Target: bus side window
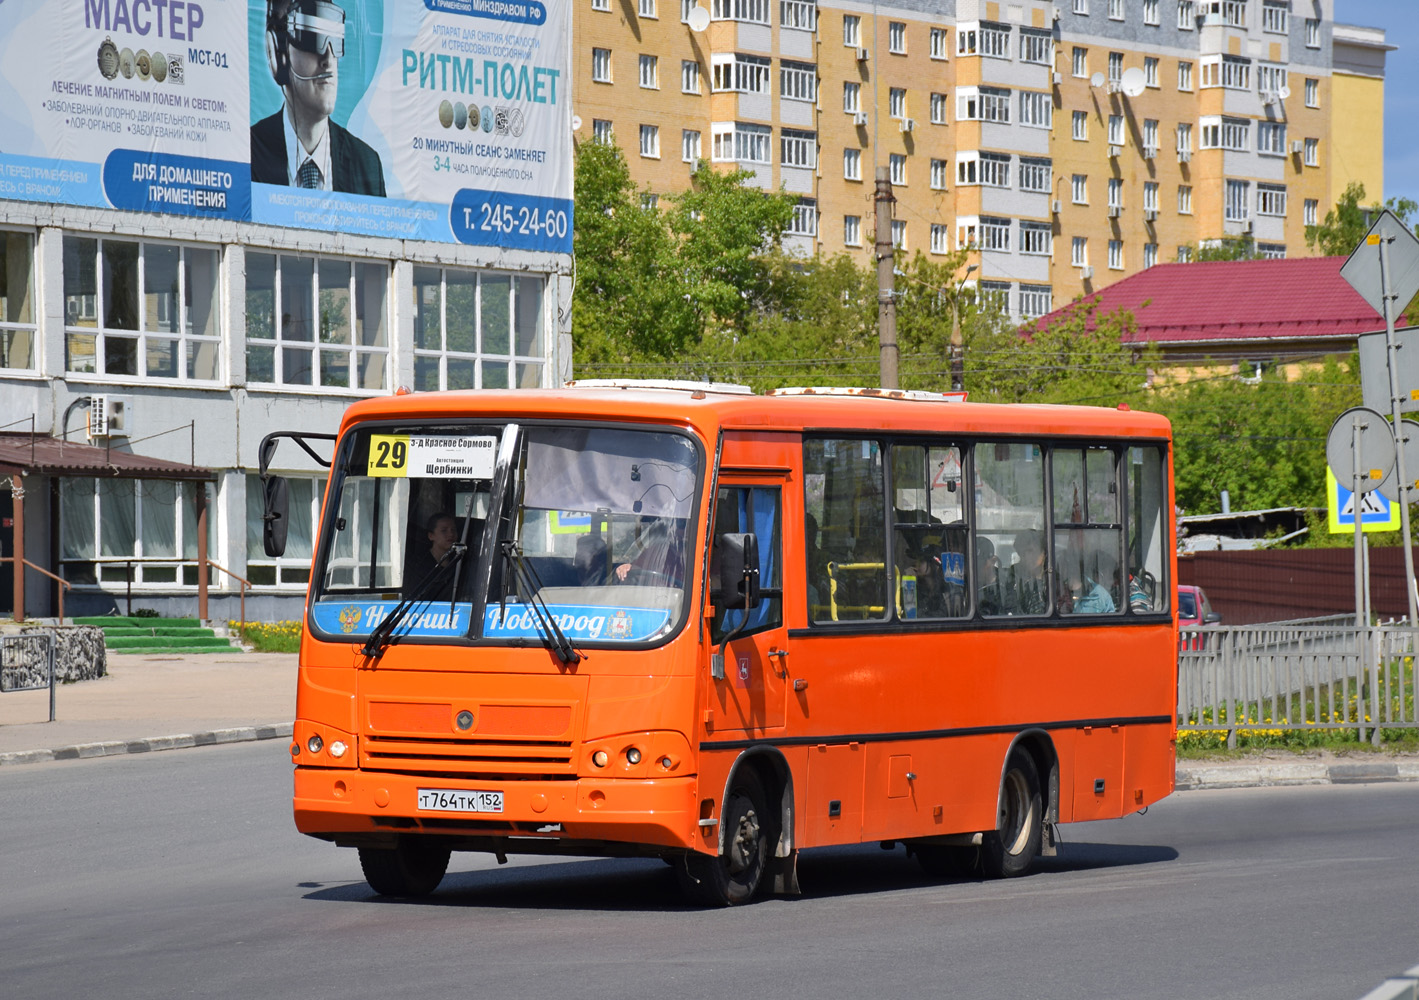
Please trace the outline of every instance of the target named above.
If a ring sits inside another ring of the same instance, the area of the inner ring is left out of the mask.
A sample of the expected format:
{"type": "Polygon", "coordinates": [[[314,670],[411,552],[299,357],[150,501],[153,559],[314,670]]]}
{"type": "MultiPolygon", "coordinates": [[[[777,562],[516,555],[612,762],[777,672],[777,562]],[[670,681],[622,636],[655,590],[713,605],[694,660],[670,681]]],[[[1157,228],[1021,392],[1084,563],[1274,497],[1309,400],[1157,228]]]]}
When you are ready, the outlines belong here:
{"type": "Polygon", "coordinates": [[[1125,474],[1127,489],[1127,541],[1128,605],[1131,613],[1165,612],[1170,610],[1171,583],[1168,579],[1168,553],[1171,547],[1166,517],[1166,455],[1161,447],[1131,447],[1126,454],[1125,474]]]}
{"type": "Polygon", "coordinates": [[[1121,609],[1124,598],[1121,573],[1122,526],[1120,512],[1120,495],[1117,482],[1118,455],[1112,448],[1096,447],[1084,449],[1054,448],[1051,457],[1054,532],[1058,581],[1056,600],[1061,614],[1109,614],[1121,609]]]}
{"type": "Polygon", "coordinates": [[[968,615],[971,610],[965,554],[966,532],[959,449],[955,447],[911,445],[897,445],[892,448],[893,534],[893,561],[896,571],[894,610],[901,619],[959,618],[968,615]]]}
{"type": "Polygon", "coordinates": [[[879,441],[868,439],[817,439],[804,442],[805,522],[808,536],[805,543],[810,621],[885,620],[888,608],[883,455],[879,441]]]}
{"type": "MultiPolygon", "coordinates": [[[[747,612],[749,618],[740,634],[748,634],[780,626],[782,622],[782,525],[780,492],[777,488],[731,486],[718,488],[713,530],[715,538],[724,533],[752,533],[757,536],[759,557],[760,603],[747,612]]],[[[739,624],[746,612],[738,609],[718,610],[711,624],[711,641],[717,643],[739,624]]]]}
{"type": "Polygon", "coordinates": [[[979,586],[978,600],[982,613],[988,616],[1021,615],[1045,615],[1051,611],[1048,554],[1045,539],[1044,458],[1042,446],[1030,442],[984,442],[974,445],[975,492],[979,586]]]}

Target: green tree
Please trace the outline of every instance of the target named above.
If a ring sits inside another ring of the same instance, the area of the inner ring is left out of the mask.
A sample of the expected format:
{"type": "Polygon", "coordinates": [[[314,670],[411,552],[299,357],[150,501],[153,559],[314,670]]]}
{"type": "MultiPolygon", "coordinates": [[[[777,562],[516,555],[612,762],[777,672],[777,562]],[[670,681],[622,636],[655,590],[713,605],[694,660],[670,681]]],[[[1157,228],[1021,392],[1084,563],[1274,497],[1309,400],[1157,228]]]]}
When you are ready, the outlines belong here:
{"type": "Polygon", "coordinates": [[[1188,260],[1195,262],[1244,260],[1257,259],[1261,257],[1251,236],[1246,234],[1236,237],[1225,237],[1215,240],[1205,241],[1195,246],[1189,245],[1188,260]]]}
{"type": "MultiPolygon", "coordinates": [[[[1363,207],[1367,192],[1361,182],[1351,182],[1320,225],[1305,227],[1308,246],[1327,256],[1348,256],[1362,241],[1380,210],[1380,206],[1363,207]]],[[[1404,198],[1390,198],[1383,207],[1393,212],[1402,223],[1408,226],[1409,216],[1419,210],[1419,204],[1404,198]]]]}

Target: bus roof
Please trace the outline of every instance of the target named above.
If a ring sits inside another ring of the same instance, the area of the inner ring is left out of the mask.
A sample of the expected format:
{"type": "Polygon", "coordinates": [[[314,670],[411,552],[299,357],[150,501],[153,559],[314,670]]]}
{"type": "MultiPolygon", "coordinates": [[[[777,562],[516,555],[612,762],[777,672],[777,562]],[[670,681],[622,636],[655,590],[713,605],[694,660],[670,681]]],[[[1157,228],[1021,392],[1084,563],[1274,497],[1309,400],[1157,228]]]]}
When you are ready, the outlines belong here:
{"type": "Polygon", "coordinates": [[[575,385],[558,389],[477,390],[407,393],[364,400],[351,406],[342,421],[342,431],[357,421],[388,419],[448,420],[462,418],[587,419],[670,424],[697,428],[708,437],[720,429],[1005,435],[1162,438],[1170,436],[1170,425],[1163,415],[1112,407],[958,402],[944,396],[923,400],[919,394],[892,394],[875,390],[850,393],[805,391],[757,395],[735,388],[725,392],[713,384],[688,382],[653,386],[641,384],[575,385]]]}

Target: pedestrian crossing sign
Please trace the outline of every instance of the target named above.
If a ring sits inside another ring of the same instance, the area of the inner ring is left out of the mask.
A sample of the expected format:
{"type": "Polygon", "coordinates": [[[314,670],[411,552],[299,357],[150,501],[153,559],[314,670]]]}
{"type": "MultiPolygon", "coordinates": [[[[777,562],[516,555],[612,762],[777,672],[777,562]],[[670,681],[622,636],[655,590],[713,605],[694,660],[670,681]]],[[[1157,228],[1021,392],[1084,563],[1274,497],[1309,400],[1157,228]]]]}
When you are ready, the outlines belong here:
{"type": "MultiPolygon", "coordinates": [[[[1393,504],[1377,491],[1370,491],[1359,495],[1361,524],[1362,532],[1396,531],[1400,529],[1400,513],[1397,504],[1393,504]]],[[[1328,520],[1330,533],[1353,533],[1355,522],[1355,495],[1340,485],[1331,470],[1326,468],[1328,520]]]]}

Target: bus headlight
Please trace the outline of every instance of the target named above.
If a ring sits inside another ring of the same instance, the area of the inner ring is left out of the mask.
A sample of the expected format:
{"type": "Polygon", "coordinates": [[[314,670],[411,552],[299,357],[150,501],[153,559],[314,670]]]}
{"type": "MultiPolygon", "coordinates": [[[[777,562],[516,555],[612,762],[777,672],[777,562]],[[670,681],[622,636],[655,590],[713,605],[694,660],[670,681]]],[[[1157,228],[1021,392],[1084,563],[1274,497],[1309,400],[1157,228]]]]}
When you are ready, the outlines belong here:
{"type": "Polygon", "coordinates": [[[315,754],[319,753],[323,746],[323,740],[319,734],[312,734],[307,741],[307,748],[311,754],[315,754]]]}
{"type": "Polygon", "coordinates": [[[608,754],[603,750],[597,750],[592,756],[592,761],[595,766],[600,767],[605,767],[608,762],[608,754]]]}
{"type": "Polygon", "coordinates": [[[343,741],[335,740],[330,744],[329,751],[331,756],[335,758],[339,758],[343,757],[347,750],[347,746],[343,741]]]}
{"type": "Polygon", "coordinates": [[[638,765],[643,757],[639,748],[633,746],[627,749],[625,753],[628,763],[632,765],[638,765]]]}

